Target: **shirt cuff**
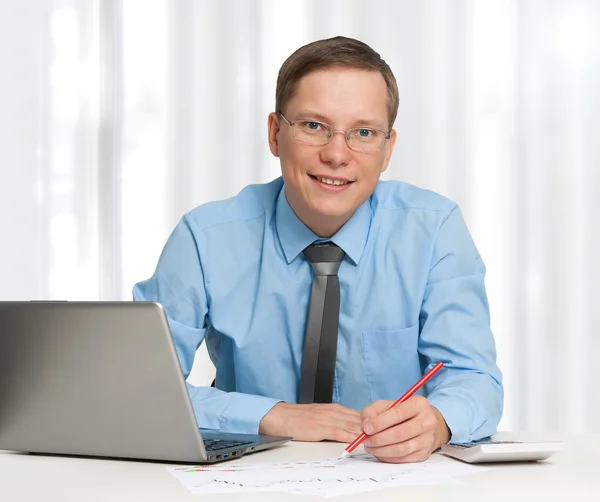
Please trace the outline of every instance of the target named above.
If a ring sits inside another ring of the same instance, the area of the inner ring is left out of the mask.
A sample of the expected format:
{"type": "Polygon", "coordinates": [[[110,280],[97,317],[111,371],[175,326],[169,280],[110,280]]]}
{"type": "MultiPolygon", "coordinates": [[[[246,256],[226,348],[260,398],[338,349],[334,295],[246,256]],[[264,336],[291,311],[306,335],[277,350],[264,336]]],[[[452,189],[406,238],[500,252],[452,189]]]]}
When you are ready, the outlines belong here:
{"type": "Polygon", "coordinates": [[[230,402],[220,416],[219,421],[221,431],[249,434],[258,434],[259,426],[261,419],[281,400],[261,396],[238,393],[229,393],[230,402]]]}
{"type": "Polygon", "coordinates": [[[450,442],[459,443],[470,441],[470,436],[469,423],[471,422],[465,412],[464,406],[461,406],[455,397],[431,394],[428,398],[429,403],[438,409],[445,421],[450,431],[450,442]]]}

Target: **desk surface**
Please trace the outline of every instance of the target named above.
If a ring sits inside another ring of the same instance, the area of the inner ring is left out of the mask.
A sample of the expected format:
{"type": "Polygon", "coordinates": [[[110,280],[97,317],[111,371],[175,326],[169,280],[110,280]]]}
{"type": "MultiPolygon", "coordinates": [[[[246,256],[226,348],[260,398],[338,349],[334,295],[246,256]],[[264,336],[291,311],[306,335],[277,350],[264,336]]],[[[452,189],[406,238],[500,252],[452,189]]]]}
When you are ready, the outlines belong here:
{"type": "MultiPolygon", "coordinates": [[[[32,455],[0,451],[0,499],[4,501],[122,501],[143,500],[148,502],[159,501],[199,501],[198,496],[192,494],[167,472],[164,464],[142,462],[32,455]]],[[[378,501],[383,500],[453,501],[560,500],[597,501],[600,493],[600,434],[566,437],[563,451],[542,462],[511,464],[495,464],[493,469],[460,477],[464,484],[448,485],[400,487],[343,497],[344,500],[372,501],[375,492],[378,501]]],[[[339,453],[341,445],[333,443],[306,443],[292,442],[273,450],[245,456],[233,463],[266,463],[312,459],[333,456],[339,453]]],[[[262,492],[244,495],[213,495],[210,500],[274,501],[282,499],[283,493],[262,492]]],[[[285,494],[286,499],[310,499],[306,496],[285,494]]],[[[443,461],[456,462],[451,459],[441,456],[443,461]]]]}

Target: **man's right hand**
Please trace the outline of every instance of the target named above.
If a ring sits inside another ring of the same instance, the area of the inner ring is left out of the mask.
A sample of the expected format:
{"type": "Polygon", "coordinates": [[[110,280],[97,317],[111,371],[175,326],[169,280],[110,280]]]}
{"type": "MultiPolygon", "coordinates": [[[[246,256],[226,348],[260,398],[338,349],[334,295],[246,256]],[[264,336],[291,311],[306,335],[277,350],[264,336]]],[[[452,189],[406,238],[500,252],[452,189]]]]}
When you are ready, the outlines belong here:
{"type": "Polygon", "coordinates": [[[314,441],[331,440],[349,444],[362,432],[360,412],[337,404],[292,404],[280,402],[275,405],[262,419],[259,425],[259,433],[278,436],[288,436],[298,441],[314,441]]]}

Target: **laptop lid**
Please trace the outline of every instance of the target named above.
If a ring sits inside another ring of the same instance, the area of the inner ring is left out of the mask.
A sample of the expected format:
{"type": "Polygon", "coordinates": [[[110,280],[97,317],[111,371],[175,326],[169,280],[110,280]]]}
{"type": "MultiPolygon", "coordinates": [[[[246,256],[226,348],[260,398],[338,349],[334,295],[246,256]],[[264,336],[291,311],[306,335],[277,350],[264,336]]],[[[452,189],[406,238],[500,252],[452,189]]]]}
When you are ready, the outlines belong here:
{"type": "Polygon", "coordinates": [[[0,302],[0,448],[30,452],[131,458],[186,462],[199,462],[207,458],[164,311],[159,304],[151,302],[0,302]]]}

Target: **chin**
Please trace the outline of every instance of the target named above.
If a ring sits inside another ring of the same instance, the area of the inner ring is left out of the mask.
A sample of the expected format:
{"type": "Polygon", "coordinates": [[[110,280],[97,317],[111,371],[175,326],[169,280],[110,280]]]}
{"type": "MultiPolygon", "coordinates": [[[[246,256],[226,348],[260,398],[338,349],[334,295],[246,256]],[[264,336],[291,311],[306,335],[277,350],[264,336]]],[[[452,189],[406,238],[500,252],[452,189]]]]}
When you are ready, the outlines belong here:
{"type": "Polygon", "coordinates": [[[319,216],[332,218],[339,218],[343,217],[347,215],[351,212],[351,209],[347,207],[334,206],[322,205],[314,205],[313,208],[314,213],[318,214],[319,216]]]}

